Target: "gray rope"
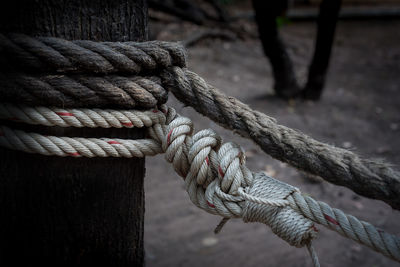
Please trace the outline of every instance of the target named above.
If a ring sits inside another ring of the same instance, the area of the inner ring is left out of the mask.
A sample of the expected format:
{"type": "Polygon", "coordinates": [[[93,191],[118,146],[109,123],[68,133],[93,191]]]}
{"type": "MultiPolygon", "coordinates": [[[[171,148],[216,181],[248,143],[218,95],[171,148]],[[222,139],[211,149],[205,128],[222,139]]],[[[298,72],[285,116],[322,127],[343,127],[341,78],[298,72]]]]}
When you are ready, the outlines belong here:
{"type": "Polygon", "coordinates": [[[155,76],[148,77],[132,76],[125,77],[114,75],[103,76],[63,75],[30,75],[18,73],[12,74],[0,74],[0,98],[4,101],[15,103],[30,105],[58,106],[63,107],[101,107],[130,108],[150,108],[167,102],[168,93],[160,84],[160,78],[155,76]]]}
{"type": "Polygon", "coordinates": [[[268,154],[297,168],[320,176],[331,183],[348,187],[358,194],[371,198],[384,201],[395,209],[400,209],[400,199],[398,195],[400,191],[400,174],[386,163],[362,158],[350,151],[332,146],[315,140],[302,133],[281,125],[277,124],[276,120],[262,113],[252,109],[235,98],[227,96],[204,81],[200,76],[188,70],[176,67],[163,72],[163,85],[169,90],[182,102],[226,128],[230,129],[247,138],[251,138],[255,142],[268,154]]]}
{"type": "Polygon", "coordinates": [[[340,210],[329,206],[329,205],[323,202],[314,200],[313,198],[303,195],[298,192],[295,192],[286,199],[290,201],[290,207],[309,219],[330,229],[337,232],[345,237],[367,246],[374,250],[379,252],[393,260],[400,261],[400,239],[395,236],[375,227],[368,222],[362,221],[351,215],[347,214],[340,210]]]}
{"type": "MultiPolygon", "coordinates": [[[[180,44],[154,41],[142,43],[126,42],[120,43],[81,41],[68,41],[56,38],[41,37],[37,38],[19,34],[0,35],[0,61],[13,63],[30,72],[73,73],[107,74],[112,73],[148,74],[161,75],[163,79],[162,85],[173,92],[178,99],[225,127],[234,130],[242,136],[251,138],[267,153],[276,158],[298,168],[320,176],[332,183],[345,186],[364,196],[384,201],[396,209],[400,209],[400,174],[388,165],[379,161],[364,159],[349,151],[319,142],[301,133],[276,123],[274,119],[262,113],[253,110],[235,98],[227,96],[208,84],[196,74],[185,69],[185,52],[180,44]]],[[[117,77],[95,77],[89,78],[65,76],[48,80],[47,76],[36,77],[19,74],[22,79],[4,79],[4,84],[0,88],[1,95],[9,102],[16,102],[22,97],[24,104],[70,106],[78,107],[81,98],[86,104],[95,90],[96,96],[104,99],[92,103],[98,107],[111,106],[131,108],[135,106],[139,108],[138,94],[128,92],[119,82],[124,84],[125,78],[117,77]],[[79,80],[80,85],[65,87],[65,79],[79,80]],[[91,90],[86,91],[85,86],[91,90]]],[[[155,101],[143,101],[143,106],[154,105],[155,101]]]]}
{"type": "Polygon", "coordinates": [[[45,136],[35,133],[29,133],[0,126],[0,146],[32,153],[39,153],[43,155],[50,155],[80,157],[139,157],[150,156],[164,152],[166,158],[174,167],[178,174],[184,178],[186,189],[192,202],[202,210],[225,217],[216,229],[218,233],[229,218],[242,218],[244,222],[260,222],[270,227],[272,232],[293,246],[300,247],[307,246],[314,265],[319,267],[318,258],[312,246],[312,239],[316,237],[318,231],[315,226],[314,221],[359,243],[369,247],[396,261],[400,261],[400,238],[386,232],[326,204],[301,194],[299,189],[261,173],[253,173],[245,165],[245,157],[242,149],[234,143],[223,143],[220,137],[210,129],[194,133],[191,120],[178,115],[175,110],[164,105],[157,109],[145,111],[123,110],[105,110],[75,109],[67,110],[56,108],[51,109],[44,107],[19,107],[5,103],[5,108],[1,110],[0,117],[27,123],[50,126],[75,127],[147,127],[150,139],[134,140],[118,139],[45,136]]]}
{"type": "Polygon", "coordinates": [[[186,60],[185,49],[178,43],[174,43],[158,41],[154,41],[141,43],[133,42],[97,42],[85,40],[69,41],[63,39],[50,37],[32,37],[21,34],[12,34],[6,35],[0,34],[0,61],[9,68],[12,65],[16,65],[21,69],[36,72],[77,73],[83,73],[87,72],[91,73],[106,74],[119,72],[124,73],[136,74],[150,71],[157,70],[171,66],[177,66],[184,67],[186,60]]]}

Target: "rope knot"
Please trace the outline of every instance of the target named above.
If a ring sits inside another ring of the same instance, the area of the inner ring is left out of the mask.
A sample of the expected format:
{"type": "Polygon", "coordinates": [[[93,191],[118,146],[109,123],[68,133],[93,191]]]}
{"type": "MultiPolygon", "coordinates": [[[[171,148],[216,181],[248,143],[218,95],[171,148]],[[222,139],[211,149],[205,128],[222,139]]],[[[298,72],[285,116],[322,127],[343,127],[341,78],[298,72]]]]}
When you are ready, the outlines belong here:
{"type": "MultiPolygon", "coordinates": [[[[242,212],[242,207],[244,203],[244,198],[237,194],[239,189],[246,186],[252,182],[252,173],[244,166],[245,159],[243,150],[237,145],[233,143],[224,143],[218,150],[216,157],[212,157],[212,163],[213,179],[206,189],[205,195],[210,212],[218,214],[226,218],[236,218],[241,216],[242,212]]],[[[211,155],[215,155],[212,152],[211,155]]]]}
{"type": "Polygon", "coordinates": [[[297,188],[272,178],[263,173],[256,173],[254,177],[253,183],[247,188],[246,192],[239,193],[246,198],[242,216],[244,222],[260,222],[269,226],[275,234],[293,246],[302,247],[308,244],[316,237],[316,233],[313,222],[302,215],[290,207],[286,198],[290,195],[299,191],[297,188]]]}
{"type": "Polygon", "coordinates": [[[195,177],[197,184],[202,186],[205,188],[215,179],[216,175],[215,171],[217,163],[217,156],[215,150],[218,150],[221,144],[221,137],[213,131],[209,129],[205,129],[193,135],[188,157],[190,165],[191,165],[189,173],[195,177]]]}
{"type": "Polygon", "coordinates": [[[219,165],[218,166],[218,176],[220,180],[221,190],[225,193],[236,195],[239,188],[244,187],[248,185],[244,177],[243,172],[243,168],[245,161],[244,150],[243,152],[242,148],[235,144],[230,142],[228,142],[221,146],[218,152],[219,165]]]}
{"type": "Polygon", "coordinates": [[[165,157],[167,161],[172,163],[176,172],[182,177],[186,177],[189,169],[188,156],[188,143],[190,143],[191,136],[193,132],[193,124],[191,120],[185,117],[178,116],[172,120],[166,128],[166,135],[162,141],[162,148],[165,153],[165,157]]]}

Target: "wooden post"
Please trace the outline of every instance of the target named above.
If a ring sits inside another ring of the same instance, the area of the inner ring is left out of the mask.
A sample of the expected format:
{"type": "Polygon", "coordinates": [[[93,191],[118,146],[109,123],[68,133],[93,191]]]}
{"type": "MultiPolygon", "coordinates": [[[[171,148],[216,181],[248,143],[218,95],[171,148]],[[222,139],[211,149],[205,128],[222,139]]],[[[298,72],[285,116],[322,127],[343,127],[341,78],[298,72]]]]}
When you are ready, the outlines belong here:
{"type": "MultiPolygon", "coordinates": [[[[144,259],[143,242],[144,196],[143,186],[144,168],[144,159],[98,158],[70,158],[50,157],[24,153],[0,148],[0,266],[91,266],[143,266],[144,259]]],[[[1,33],[12,32],[20,32],[36,36],[53,36],[69,39],[89,39],[99,41],[141,41],[147,39],[147,0],[107,0],[101,1],[71,0],[67,1],[55,0],[11,0],[0,2],[0,29],[1,33]]],[[[38,127],[15,124],[12,126],[29,131],[34,131],[50,135],[105,137],[114,137],[135,139],[144,137],[144,131],[135,129],[88,129],[48,127],[38,127]]]]}

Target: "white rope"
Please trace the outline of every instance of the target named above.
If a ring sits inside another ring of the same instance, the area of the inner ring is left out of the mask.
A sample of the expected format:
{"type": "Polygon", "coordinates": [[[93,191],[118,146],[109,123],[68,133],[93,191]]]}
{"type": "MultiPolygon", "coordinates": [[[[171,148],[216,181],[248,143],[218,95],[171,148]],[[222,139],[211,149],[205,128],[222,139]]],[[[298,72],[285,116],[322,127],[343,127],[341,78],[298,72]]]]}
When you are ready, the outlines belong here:
{"type": "Polygon", "coordinates": [[[35,133],[28,133],[18,130],[14,130],[4,126],[0,126],[0,146],[18,150],[30,153],[36,153],[48,156],[55,155],[53,156],[91,157],[124,157],[128,158],[149,156],[158,154],[162,152],[160,145],[152,139],[129,140],[123,139],[95,138],[63,137],[51,136],[46,136],[35,133]]]}
{"type": "Polygon", "coordinates": [[[106,109],[107,110],[97,109],[69,109],[38,107],[29,107],[21,105],[16,105],[5,103],[0,104],[0,119],[12,120],[29,124],[38,124],[48,126],[73,127],[88,127],[93,128],[97,127],[108,128],[116,128],[149,127],[155,124],[165,124],[165,117],[159,110],[155,109],[147,111],[130,111],[122,110],[122,111],[106,109]]]}
{"type": "Polygon", "coordinates": [[[382,230],[377,228],[368,222],[362,221],[351,215],[345,214],[341,210],[333,208],[323,202],[317,201],[310,197],[297,192],[290,195],[287,199],[290,203],[290,207],[301,213],[306,217],[319,224],[321,224],[330,229],[344,236],[369,247],[395,260],[400,261],[400,238],[396,236],[389,234],[382,230]]]}
{"type": "Polygon", "coordinates": [[[311,241],[307,244],[307,248],[308,250],[313,263],[313,266],[316,267],[320,267],[320,265],[318,257],[314,248],[311,241]]]}
{"type": "Polygon", "coordinates": [[[59,109],[18,107],[7,104],[0,106],[0,118],[15,118],[25,123],[49,125],[81,127],[85,126],[94,127],[123,127],[123,123],[131,122],[133,127],[148,127],[148,133],[151,139],[131,140],[100,138],[78,138],[47,136],[10,129],[4,126],[0,126],[0,146],[31,153],[38,153],[43,155],[99,157],[141,157],[164,153],[167,161],[171,162],[177,173],[184,178],[186,191],[194,204],[210,213],[225,217],[215,231],[219,231],[229,218],[242,218],[246,222],[258,221],[269,225],[273,232],[294,246],[300,247],[306,245],[309,251],[315,266],[320,266],[311,243],[317,232],[313,222],[318,223],[345,236],[369,247],[396,261],[400,261],[400,239],[356,218],[306,196],[301,195],[298,189],[260,173],[252,173],[245,165],[244,154],[240,147],[232,143],[222,144],[220,137],[211,130],[203,130],[193,135],[192,120],[177,115],[174,109],[162,106],[160,111],[109,111],[82,109],[59,109]],[[74,115],[63,116],[69,112],[74,115]]]}

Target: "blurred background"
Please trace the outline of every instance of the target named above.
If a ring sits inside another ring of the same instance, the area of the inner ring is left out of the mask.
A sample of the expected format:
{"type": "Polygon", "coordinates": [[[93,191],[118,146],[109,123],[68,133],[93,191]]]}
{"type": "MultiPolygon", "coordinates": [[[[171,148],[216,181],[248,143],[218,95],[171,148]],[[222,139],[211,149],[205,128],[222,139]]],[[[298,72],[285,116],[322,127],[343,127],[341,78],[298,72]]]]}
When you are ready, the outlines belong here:
{"type": "MultiPolygon", "coordinates": [[[[276,118],[278,123],[301,131],[320,141],[351,150],[364,157],[385,159],[399,169],[400,153],[400,0],[326,0],[322,3],[316,0],[293,1],[203,0],[149,0],[150,11],[149,32],[150,39],[181,41],[187,47],[189,68],[198,73],[210,83],[229,95],[236,97],[253,108],[276,118]],[[253,4],[258,7],[255,14],[253,4]]],[[[220,219],[197,208],[190,202],[181,180],[162,156],[147,158],[145,186],[146,197],[145,244],[147,266],[310,266],[311,262],[306,249],[296,249],[275,236],[266,226],[254,223],[246,224],[239,220],[231,220],[217,236],[212,232],[220,219]]],[[[246,150],[247,166],[254,171],[264,171],[276,178],[299,187],[301,191],[394,234],[400,235],[400,213],[382,202],[364,198],[343,187],[334,186],[317,177],[312,177],[269,157],[254,144],[220,127],[179,102],[170,94],[168,104],[176,108],[179,113],[192,119],[197,130],[212,127],[226,140],[238,143],[246,150]]],[[[373,251],[320,226],[319,238],[314,242],[322,266],[398,266],[398,264],[373,251]]]]}

